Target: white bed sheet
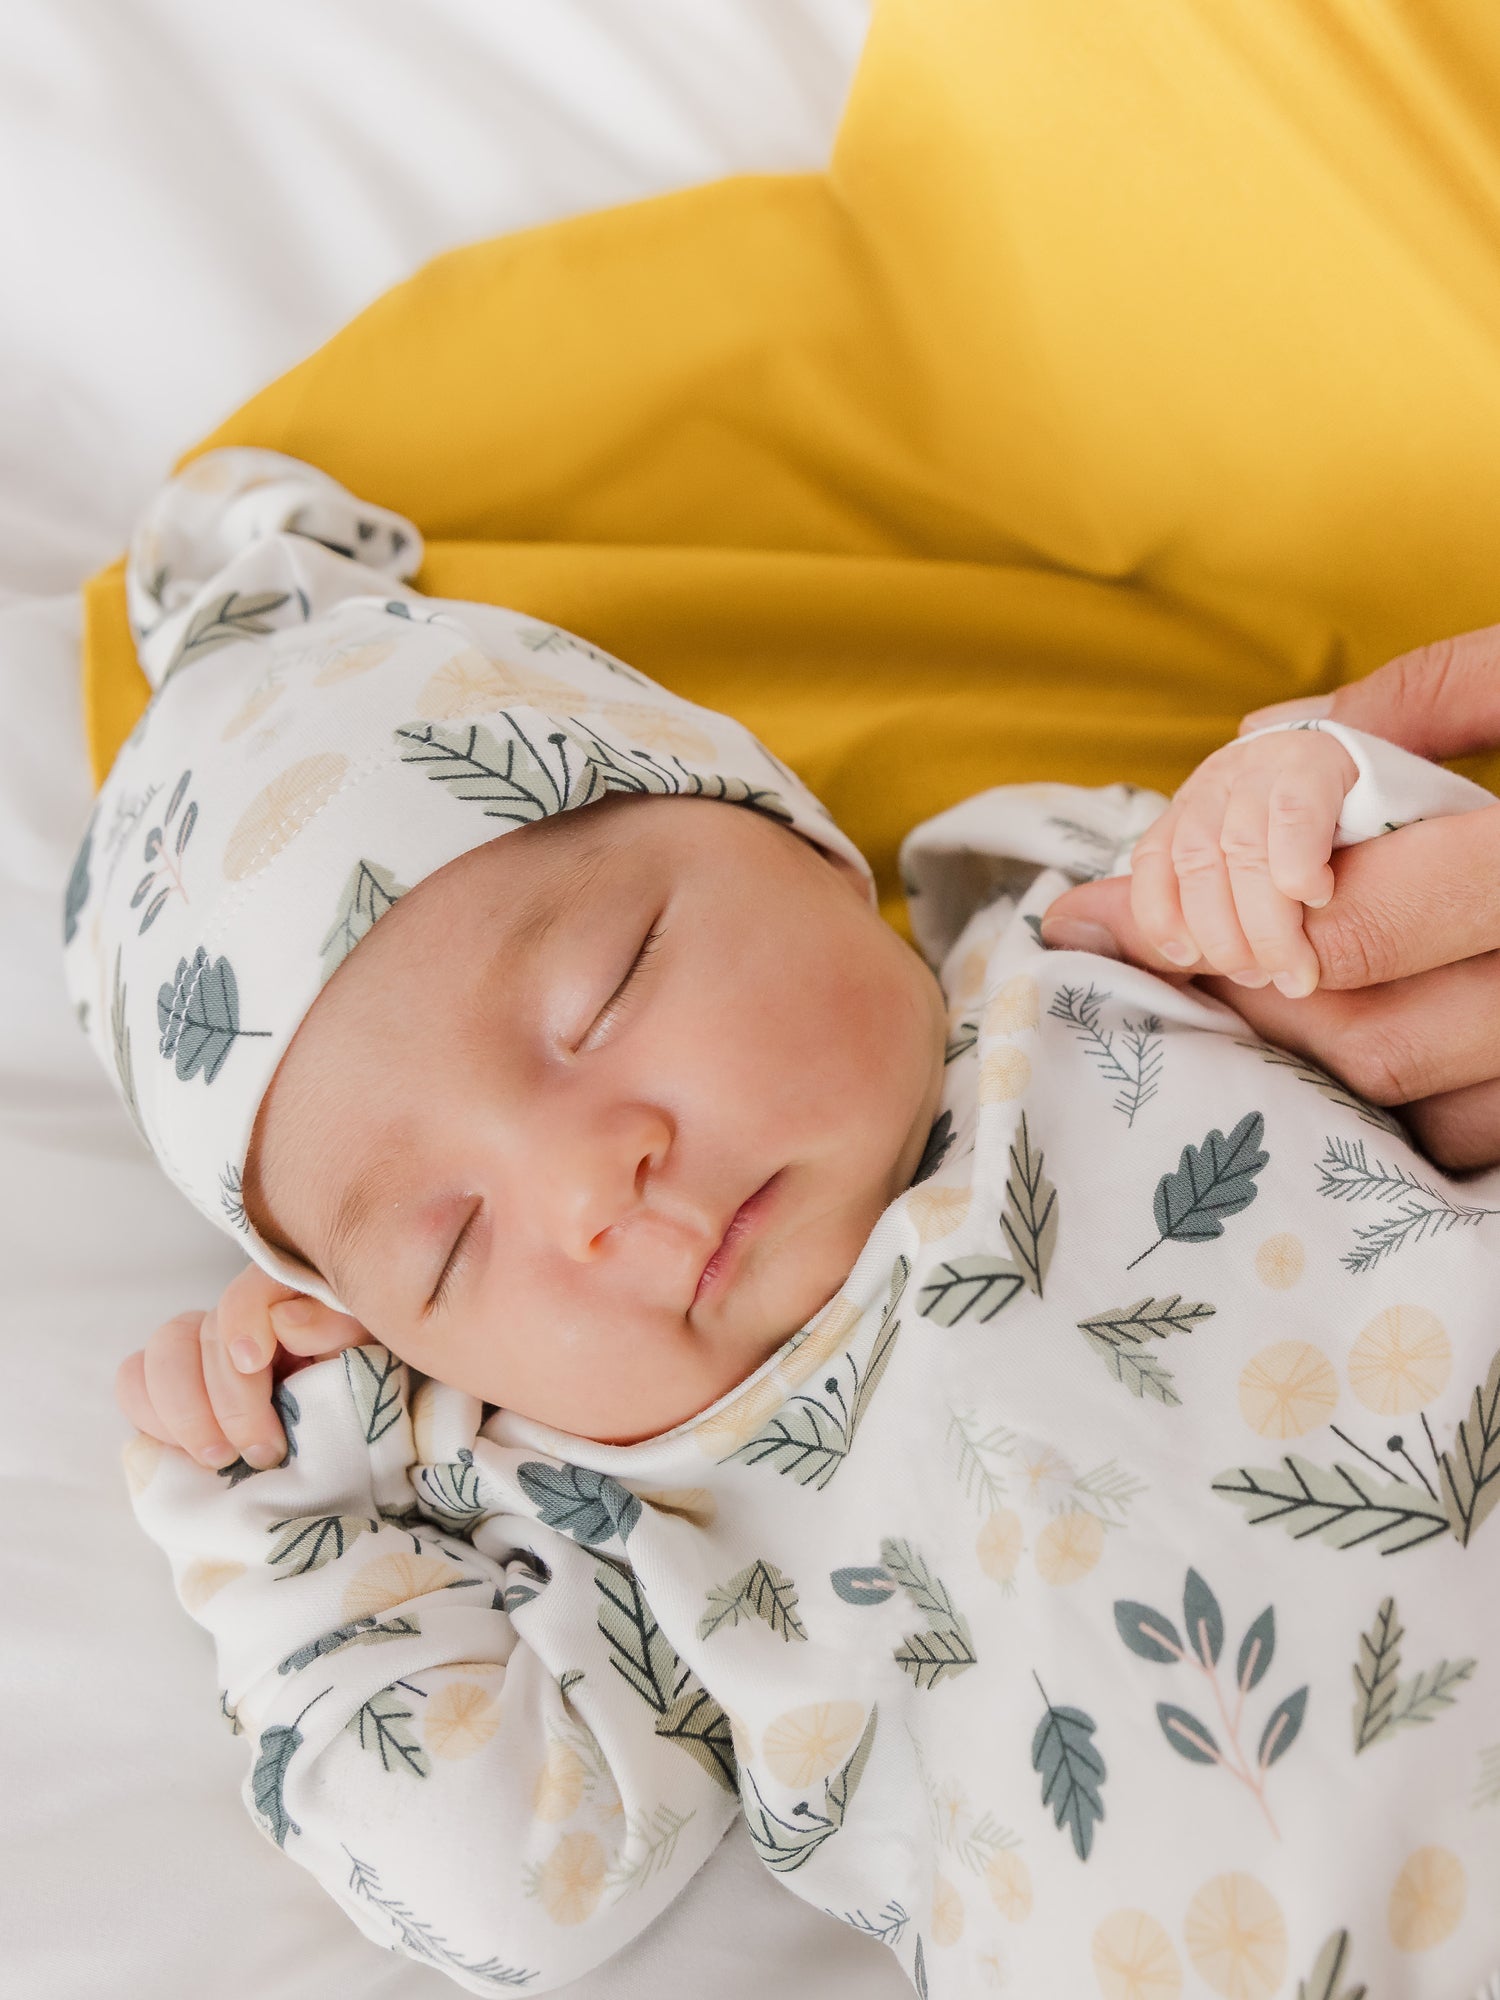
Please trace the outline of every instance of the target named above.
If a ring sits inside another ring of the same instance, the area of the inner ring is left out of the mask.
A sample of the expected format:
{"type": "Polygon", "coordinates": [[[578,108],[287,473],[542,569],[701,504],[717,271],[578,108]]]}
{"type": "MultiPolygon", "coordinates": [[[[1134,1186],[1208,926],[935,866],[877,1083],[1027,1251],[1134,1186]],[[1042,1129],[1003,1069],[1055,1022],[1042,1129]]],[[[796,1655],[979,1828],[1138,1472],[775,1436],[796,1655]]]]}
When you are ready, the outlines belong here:
{"type": "MultiPolygon", "coordinates": [[[[3,1646],[0,1650],[0,1994],[7,2000],[332,2000],[436,1997],[442,1976],[369,1944],[304,1874],[258,1837],[235,1796],[247,1754],[215,1714],[212,1647],[176,1604],[163,1560],[134,1527],[120,1470],[113,1369],[172,1310],[210,1302],[238,1265],[233,1247],[179,1198],[148,1159],[70,1019],[59,970],[60,897],[90,802],[78,688],[78,582],[122,547],[137,509],[183,446],[428,256],[455,243],[737,171],[810,167],[824,159],[865,26],[862,0],[0,0],[0,448],[0,1310],[3,1646]]],[[[684,1896],[625,1954],[569,1991],[583,2000],[656,2000],[667,1990],[751,2000],[776,1983],[829,2000],[892,2000],[911,1989],[888,1952],[776,1884],[736,1828],[684,1896]]]]}

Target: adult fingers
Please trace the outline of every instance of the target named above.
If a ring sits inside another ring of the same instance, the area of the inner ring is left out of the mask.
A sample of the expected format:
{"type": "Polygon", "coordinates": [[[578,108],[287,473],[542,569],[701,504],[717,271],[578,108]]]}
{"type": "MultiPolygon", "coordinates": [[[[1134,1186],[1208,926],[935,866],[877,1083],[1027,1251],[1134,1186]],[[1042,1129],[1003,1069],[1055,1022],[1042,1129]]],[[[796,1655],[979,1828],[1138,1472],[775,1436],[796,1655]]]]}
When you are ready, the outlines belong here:
{"type": "Polygon", "coordinates": [[[1500,1165],[1500,1078],[1457,1090],[1441,1093],[1404,1107],[1403,1116],[1418,1146],[1432,1161],[1454,1173],[1500,1165]]]}
{"type": "Polygon", "coordinates": [[[1500,745],[1500,624],[1435,642],[1400,656],[1366,676],[1329,694],[1269,706],[1244,717],[1240,732],[1304,716],[1321,715],[1397,743],[1422,756],[1438,760],[1500,745]]]}
{"type": "Polygon", "coordinates": [[[1077,949],[1128,961],[1182,983],[1207,967],[1201,958],[1184,968],[1165,957],[1140,928],[1132,911],[1132,879],[1122,876],[1076,885],[1057,898],[1043,915],[1039,926],[1041,941],[1050,949],[1077,949]]]}
{"type": "Polygon", "coordinates": [[[1336,888],[1331,904],[1305,914],[1305,933],[1319,959],[1324,989],[1354,988],[1397,980],[1500,948],[1500,832],[1500,805],[1440,819],[1419,822],[1334,853],[1336,888]]]}

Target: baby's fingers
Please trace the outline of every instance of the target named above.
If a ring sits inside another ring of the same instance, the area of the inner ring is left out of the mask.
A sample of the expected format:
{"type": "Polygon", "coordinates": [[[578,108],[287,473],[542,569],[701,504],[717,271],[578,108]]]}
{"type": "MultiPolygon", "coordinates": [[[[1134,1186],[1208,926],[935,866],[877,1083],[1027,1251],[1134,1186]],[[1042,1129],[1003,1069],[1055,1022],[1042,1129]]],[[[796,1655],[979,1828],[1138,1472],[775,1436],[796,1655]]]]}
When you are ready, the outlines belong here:
{"type": "Polygon", "coordinates": [[[143,1428],[164,1441],[180,1446],[202,1462],[215,1468],[228,1464],[239,1454],[217,1422],[204,1380],[200,1328],[207,1315],[193,1310],[177,1316],[155,1331],[142,1355],[144,1390],[155,1422],[143,1428]]]}
{"type": "Polygon", "coordinates": [[[273,1380],[270,1365],[249,1373],[238,1371],[225,1352],[217,1308],[205,1316],[200,1333],[203,1375],[217,1422],[239,1457],[258,1470],[282,1463],[288,1444],[272,1403],[273,1380]]]}
{"type": "Polygon", "coordinates": [[[1271,783],[1268,806],[1268,856],[1271,878],[1285,894],[1313,908],[1323,908],[1333,897],[1335,878],[1329,860],[1347,786],[1338,769],[1325,760],[1301,762],[1279,771],[1271,783]]]}
{"type": "Polygon", "coordinates": [[[1287,895],[1273,878],[1268,839],[1274,778],[1272,772],[1248,770],[1233,785],[1226,805],[1220,838],[1240,926],[1261,968],[1272,977],[1279,991],[1296,998],[1313,991],[1319,981],[1319,962],[1302,929],[1302,902],[1287,895]]]}

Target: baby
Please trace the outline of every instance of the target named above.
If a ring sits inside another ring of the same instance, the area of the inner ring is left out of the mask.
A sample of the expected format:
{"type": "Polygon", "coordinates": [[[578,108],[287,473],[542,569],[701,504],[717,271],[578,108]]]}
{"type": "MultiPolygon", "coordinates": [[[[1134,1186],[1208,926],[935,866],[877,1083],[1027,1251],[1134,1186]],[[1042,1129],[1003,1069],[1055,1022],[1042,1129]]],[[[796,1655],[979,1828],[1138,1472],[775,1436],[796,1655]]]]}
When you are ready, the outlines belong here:
{"type": "Polygon", "coordinates": [[[134,1508],[217,1647],[225,1716],[252,1740],[246,1804],[372,1938],[437,1965],[469,1991],[550,1991],[608,1959],[668,1905],[736,1816],[787,1887],[891,1946],[922,1995],[1172,1996],[1191,1967],[1210,1992],[1466,1995],[1497,1969],[1499,1606],[1472,1549],[1500,1492],[1500,1356],[1492,1327],[1500,1180],[1457,1187],[1411,1152],[1398,1126],[1192,988],[1037,942],[1040,914],[1078,875],[1131,871],[1136,916],[1167,957],[1306,992],[1317,976],[1299,912],[1331,895],[1330,847],[1490,796],[1390,746],[1329,725],[1258,732],[1213,754],[1176,796],[1034,784],[981,794],[914,831],[901,853],[919,959],[878,916],[864,862],[797,779],[733,722],[683,703],[580,640],[490,607],[426,600],[398,582],[421,560],[416,531],[293,461],[242,449],[201,459],[164,492],[132,547],[131,609],[154,700],[107,782],[68,891],[68,973],[84,1022],[163,1167],[254,1259],[211,1312],[174,1319],[120,1370],[134,1508]]]}

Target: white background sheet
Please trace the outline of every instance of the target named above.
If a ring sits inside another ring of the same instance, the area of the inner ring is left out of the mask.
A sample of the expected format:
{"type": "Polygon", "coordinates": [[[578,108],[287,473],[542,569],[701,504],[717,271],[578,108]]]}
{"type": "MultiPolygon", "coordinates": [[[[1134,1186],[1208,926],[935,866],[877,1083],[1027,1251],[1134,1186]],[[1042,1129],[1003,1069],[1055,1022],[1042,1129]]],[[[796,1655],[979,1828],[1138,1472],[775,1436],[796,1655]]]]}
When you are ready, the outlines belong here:
{"type": "MultiPolygon", "coordinates": [[[[7,2000],[414,2000],[452,1989],[437,1974],[370,1945],[299,1869],[258,1836],[235,1796],[249,1753],[217,1717],[211,1645],[176,1603],[163,1559],[133,1526],[117,1455],[128,1430],[112,1404],[114,1367],[175,1309],[211,1303],[238,1265],[233,1246],[184,1204],[148,1159],[68,1014],[59,968],[60,898],[90,802],[77,689],[78,582],[121,550],[137,510],[181,448],[429,256],[456,243],[738,171],[811,168],[824,160],[865,27],[865,0],[0,0],[0,794],[0,1471],[5,1499],[0,1557],[0,1994],[7,2000]]],[[[583,2000],[656,2000],[671,1991],[752,2000],[779,1986],[828,2000],[894,2000],[911,1989],[886,1952],[773,1882],[736,1829],[680,1901],[612,1966],[568,1990],[583,2000]]]]}

